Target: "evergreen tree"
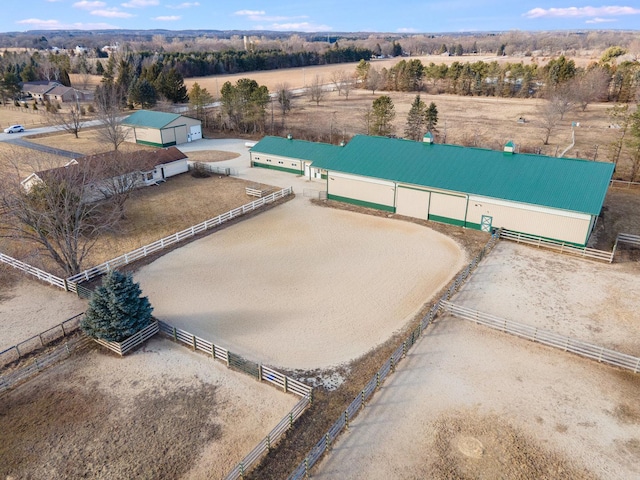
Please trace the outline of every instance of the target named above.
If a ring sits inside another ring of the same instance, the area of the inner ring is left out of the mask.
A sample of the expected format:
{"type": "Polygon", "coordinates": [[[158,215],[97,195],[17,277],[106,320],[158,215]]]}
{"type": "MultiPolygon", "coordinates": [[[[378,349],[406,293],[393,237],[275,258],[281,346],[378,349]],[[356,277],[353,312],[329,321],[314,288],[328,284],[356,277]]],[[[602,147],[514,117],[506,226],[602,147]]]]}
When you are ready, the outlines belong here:
{"type": "Polygon", "coordinates": [[[420,140],[423,134],[426,117],[426,104],[420,99],[420,95],[416,95],[408,114],[406,127],[405,128],[405,136],[410,139],[415,140],[420,140]]]}
{"type": "Polygon", "coordinates": [[[105,70],[101,62],[98,60],[96,63],[96,74],[101,76],[104,74],[105,70]]]}
{"type": "Polygon", "coordinates": [[[138,284],[134,282],[130,274],[123,274],[117,271],[112,271],[103,277],[102,285],[95,290],[91,297],[85,316],[80,325],[85,334],[91,337],[111,341],[119,342],[138,332],[150,324],[152,320],[151,314],[153,310],[147,297],[141,297],[141,290],[138,284]]]}
{"type": "Polygon", "coordinates": [[[395,108],[391,98],[385,95],[382,95],[373,101],[372,110],[373,119],[372,132],[375,135],[385,136],[390,135],[395,130],[391,123],[395,116],[395,108]]]}
{"type": "Polygon", "coordinates": [[[183,77],[175,68],[171,68],[168,72],[159,74],[157,82],[157,88],[158,92],[170,101],[174,103],[182,103],[188,100],[187,90],[185,85],[183,77]]]}
{"type": "Polygon", "coordinates": [[[427,109],[425,113],[425,117],[426,127],[427,131],[433,133],[437,132],[436,126],[438,122],[438,111],[435,103],[431,102],[427,109]]]}
{"type": "Polygon", "coordinates": [[[131,82],[128,94],[128,101],[132,104],[139,104],[143,109],[153,107],[157,102],[157,93],[155,88],[146,78],[136,79],[131,82]]]}

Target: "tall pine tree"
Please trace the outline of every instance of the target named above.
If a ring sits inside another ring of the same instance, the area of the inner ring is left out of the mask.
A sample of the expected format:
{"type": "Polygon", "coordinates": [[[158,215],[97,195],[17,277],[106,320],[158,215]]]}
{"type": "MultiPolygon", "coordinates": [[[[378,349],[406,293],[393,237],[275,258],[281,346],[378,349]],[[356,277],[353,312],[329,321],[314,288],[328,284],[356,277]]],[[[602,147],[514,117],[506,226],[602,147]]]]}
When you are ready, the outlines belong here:
{"type": "Polygon", "coordinates": [[[120,342],[143,329],[151,323],[151,314],[153,310],[147,297],[141,297],[141,290],[138,284],[134,282],[130,274],[123,274],[117,271],[112,271],[103,277],[102,285],[95,290],[90,300],[85,316],[80,325],[85,334],[91,337],[109,341],[120,342]]]}
{"type": "Polygon", "coordinates": [[[425,113],[426,128],[428,132],[434,133],[437,132],[436,126],[438,122],[438,111],[435,103],[431,102],[427,109],[425,113]]]}
{"type": "Polygon", "coordinates": [[[422,138],[426,117],[425,118],[426,110],[426,104],[421,100],[420,95],[416,95],[408,114],[406,127],[405,128],[405,136],[412,140],[419,140],[422,138]]]}

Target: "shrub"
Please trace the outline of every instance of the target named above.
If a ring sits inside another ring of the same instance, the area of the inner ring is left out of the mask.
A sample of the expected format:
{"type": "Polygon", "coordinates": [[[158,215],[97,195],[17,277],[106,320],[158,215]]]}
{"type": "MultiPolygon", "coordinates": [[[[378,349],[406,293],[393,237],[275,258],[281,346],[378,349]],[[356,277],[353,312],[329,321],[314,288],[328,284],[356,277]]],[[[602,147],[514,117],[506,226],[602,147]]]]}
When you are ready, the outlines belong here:
{"type": "Polygon", "coordinates": [[[80,325],[85,334],[91,337],[109,341],[120,342],[143,329],[150,324],[152,319],[151,314],[153,310],[147,297],[142,297],[139,285],[134,282],[130,274],[124,274],[113,270],[103,277],[101,286],[96,289],[91,297],[85,316],[80,325]]]}

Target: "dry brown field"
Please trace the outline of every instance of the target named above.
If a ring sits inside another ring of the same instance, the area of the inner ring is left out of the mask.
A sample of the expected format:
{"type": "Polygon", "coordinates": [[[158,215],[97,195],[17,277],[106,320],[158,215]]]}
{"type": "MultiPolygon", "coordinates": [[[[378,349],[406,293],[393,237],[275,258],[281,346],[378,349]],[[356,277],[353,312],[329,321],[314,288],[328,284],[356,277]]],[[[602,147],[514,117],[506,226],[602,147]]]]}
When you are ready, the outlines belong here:
{"type": "Polygon", "coordinates": [[[249,376],[232,371],[222,364],[168,340],[156,337],[124,359],[102,350],[95,344],[45,371],[24,385],[0,397],[0,430],[2,434],[0,445],[0,477],[45,479],[91,478],[100,479],[162,478],[187,479],[223,478],[290,410],[298,400],[249,376]]]}
{"type": "MultiPolygon", "coordinates": [[[[286,69],[240,73],[236,74],[189,78],[185,79],[185,84],[189,90],[196,81],[202,88],[206,88],[211,94],[215,95],[226,81],[234,83],[241,78],[251,78],[255,80],[261,85],[266,85],[271,92],[280,84],[286,83],[291,88],[295,89],[304,87],[309,85],[317,75],[323,78],[325,83],[330,83],[331,74],[335,71],[342,71],[352,74],[355,70],[357,63],[343,63],[286,69]]],[[[461,57],[449,56],[425,55],[427,56],[400,57],[381,59],[373,59],[370,63],[377,69],[390,68],[400,61],[419,59],[425,67],[432,62],[437,65],[444,64],[450,65],[455,62],[463,63],[481,61],[488,63],[495,61],[500,64],[513,63],[521,63],[525,65],[536,63],[540,65],[546,64],[552,57],[499,56],[491,55],[466,55],[461,57]]],[[[586,66],[593,61],[597,61],[598,57],[589,56],[571,57],[578,66],[586,66]]]]}

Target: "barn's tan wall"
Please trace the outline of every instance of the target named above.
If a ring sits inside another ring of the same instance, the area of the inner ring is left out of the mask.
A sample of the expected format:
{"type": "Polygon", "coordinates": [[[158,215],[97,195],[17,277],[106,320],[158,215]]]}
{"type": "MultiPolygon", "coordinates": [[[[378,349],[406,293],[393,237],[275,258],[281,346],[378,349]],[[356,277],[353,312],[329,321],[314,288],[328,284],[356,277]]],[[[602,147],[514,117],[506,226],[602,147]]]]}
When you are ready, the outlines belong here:
{"type": "Polygon", "coordinates": [[[387,206],[393,209],[395,205],[395,183],[347,175],[330,172],[328,176],[328,193],[333,196],[343,197],[360,201],[367,204],[387,206]]]}
{"type": "MultiPolygon", "coordinates": [[[[132,134],[127,137],[129,140],[134,141],[149,142],[155,144],[162,144],[162,138],[159,130],[155,129],[140,127],[135,127],[135,136],[132,134]]],[[[132,131],[133,134],[133,128],[132,131]]]]}
{"type": "Polygon", "coordinates": [[[467,222],[480,224],[482,215],[492,216],[492,227],[497,228],[503,228],[519,232],[528,233],[548,238],[579,244],[584,244],[591,227],[591,215],[576,213],[525,205],[509,205],[508,203],[485,198],[472,196],[469,201],[469,206],[467,216],[467,222]]]}

